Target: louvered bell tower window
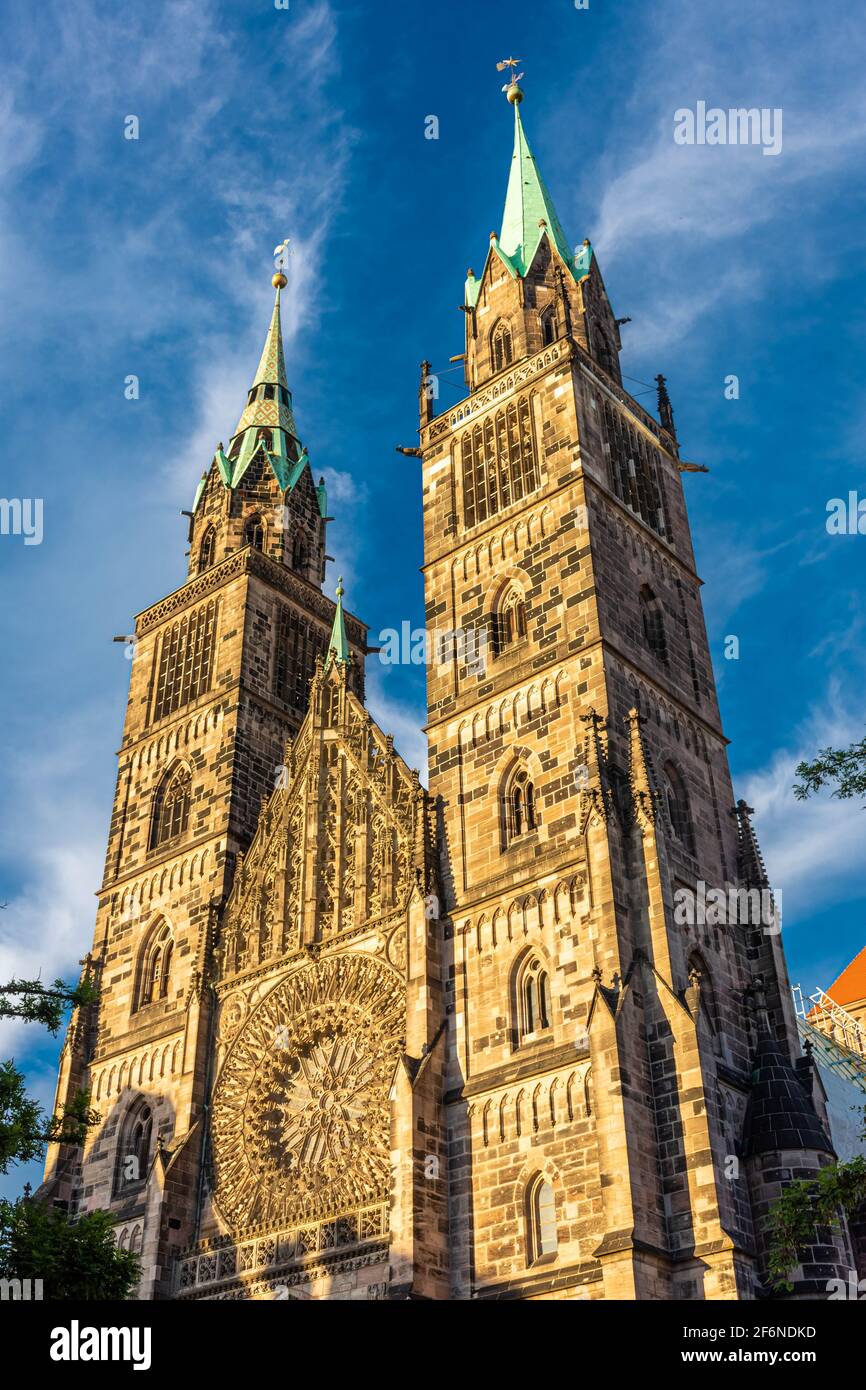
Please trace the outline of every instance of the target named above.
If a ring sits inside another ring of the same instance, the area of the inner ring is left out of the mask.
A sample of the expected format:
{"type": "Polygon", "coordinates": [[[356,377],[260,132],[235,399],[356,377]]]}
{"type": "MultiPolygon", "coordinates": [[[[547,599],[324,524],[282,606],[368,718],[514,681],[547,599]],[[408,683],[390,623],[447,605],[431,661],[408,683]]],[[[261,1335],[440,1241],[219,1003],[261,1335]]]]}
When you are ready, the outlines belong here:
{"type": "Polygon", "coordinates": [[[518,402],[513,402],[468,430],[462,440],[462,468],[465,524],[470,527],[480,523],[512,504],[520,501],[540,486],[529,399],[525,397],[518,402]]]}
{"type": "Polygon", "coordinates": [[[162,637],[153,718],[159,720],[171,714],[208,690],[211,682],[217,610],[217,600],[213,601],[171,626],[162,637]]]}

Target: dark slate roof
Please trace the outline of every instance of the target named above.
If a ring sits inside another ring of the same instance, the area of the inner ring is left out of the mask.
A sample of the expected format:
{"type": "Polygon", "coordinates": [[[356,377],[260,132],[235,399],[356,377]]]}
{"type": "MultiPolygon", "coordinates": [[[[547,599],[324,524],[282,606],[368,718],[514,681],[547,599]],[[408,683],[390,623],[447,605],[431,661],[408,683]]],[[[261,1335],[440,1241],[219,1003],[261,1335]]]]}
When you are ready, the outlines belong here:
{"type": "Polygon", "coordinates": [[[779,1043],[767,1035],[760,1040],[756,1051],[752,1075],[752,1089],[746,1112],[744,1140],[746,1154],[759,1154],[784,1149],[824,1152],[836,1156],[811,1099],[779,1043]]]}

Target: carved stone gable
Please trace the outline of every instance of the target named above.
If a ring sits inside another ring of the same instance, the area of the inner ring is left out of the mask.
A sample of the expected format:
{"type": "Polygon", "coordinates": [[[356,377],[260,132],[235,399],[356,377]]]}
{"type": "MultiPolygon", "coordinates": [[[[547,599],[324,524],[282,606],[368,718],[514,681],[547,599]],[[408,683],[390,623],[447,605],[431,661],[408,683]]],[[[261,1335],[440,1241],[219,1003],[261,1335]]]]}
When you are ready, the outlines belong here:
{"type": "Polygon", "coordinates": [[[348,686],[343,671],[335,663],[313,680],[309,712],[295,743],[287,745],[284,765],[275,770],[275,789],[263,809],[258,828],[247,855],[239,859],[234,885],[224,912],[217,960],[220,979],[268,964],[315,943],[325,944],[343,933],[403,914],[417,876],[426,879],[424,824],[425,797],[416,777],[394,751],[392,738],[383,734],[348,686]]]}

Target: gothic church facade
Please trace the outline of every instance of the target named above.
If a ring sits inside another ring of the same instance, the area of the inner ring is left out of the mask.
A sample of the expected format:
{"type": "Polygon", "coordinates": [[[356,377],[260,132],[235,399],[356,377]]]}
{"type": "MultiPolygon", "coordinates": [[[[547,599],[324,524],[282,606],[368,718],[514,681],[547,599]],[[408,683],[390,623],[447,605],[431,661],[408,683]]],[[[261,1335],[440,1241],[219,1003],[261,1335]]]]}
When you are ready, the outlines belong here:
{"type": "MultiPolygon", "coordinates": [[[[819,1083],[799,1049],[780,937],[774,921],[719,922],[677,906],[712,889],[768,890],[746,803],[734,803],[683,493],[678,440],[662,378],[656,420],[622,386],[619,331],[592,246],[570,247],[524,134],[520,88],[513,84],[514,146],[502,227],[464,289],[466,399],[437,415],[428,363],[422,366],[419,445],[427,631],[463,636],[444,645],[428,670],[429,789],[404,762],[363,704],[367,626],[325,596],[327,497],[298,438],[280,338],[280,274],[263,356],[228,451],[219,446],[193,501],[187,583],[139,616],[112,821],[88,973],[100,987],[99,1003],[73,1016],[61,1058],[58,1105],[83,1086],[102,1117],[82,1152],[52,1148],[41,1195],[75,1212],[108,1208],[120,1240],[142,1256],[142,1299],[752,1299],[768,1293],[764,1215],[787,1179],[833,1160],[819,1083]]],[[[820,1233],[795,1275],[794,1296],[811,1296],[856,1264],[848,1231],[820,1233]]]]}

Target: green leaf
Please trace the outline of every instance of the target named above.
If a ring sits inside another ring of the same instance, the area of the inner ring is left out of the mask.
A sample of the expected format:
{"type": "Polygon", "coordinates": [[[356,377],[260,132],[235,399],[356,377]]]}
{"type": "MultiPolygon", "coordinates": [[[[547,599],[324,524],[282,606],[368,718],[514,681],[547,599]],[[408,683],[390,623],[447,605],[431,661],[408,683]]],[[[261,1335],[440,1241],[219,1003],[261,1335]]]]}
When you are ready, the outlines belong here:
{"type": "Polygon", "coordinates": [[[0,1201],[0,1278],[38,1279],[43,1281],[43,1298],[47,1300],[124,1300],[130,1297],[140,1277],[140,1266],[137,1256],[116,1247],[111,1218],[106,1211],[93,1211],[72,1222],[65,1213],[32,1200],[0,1201]]]}

